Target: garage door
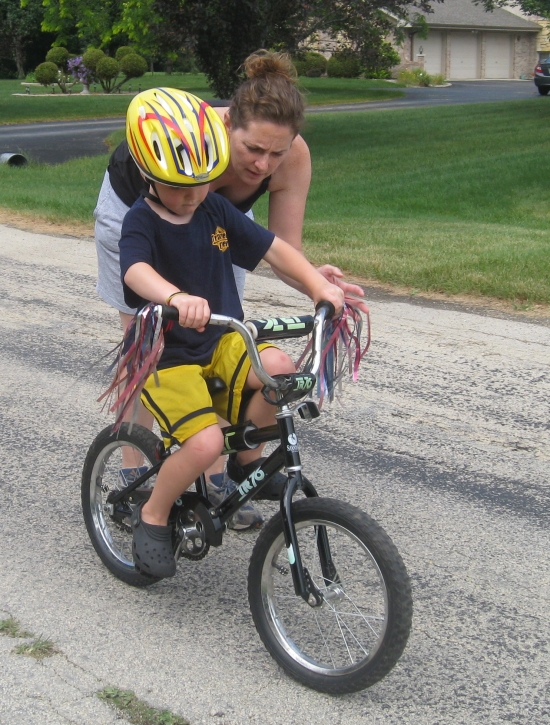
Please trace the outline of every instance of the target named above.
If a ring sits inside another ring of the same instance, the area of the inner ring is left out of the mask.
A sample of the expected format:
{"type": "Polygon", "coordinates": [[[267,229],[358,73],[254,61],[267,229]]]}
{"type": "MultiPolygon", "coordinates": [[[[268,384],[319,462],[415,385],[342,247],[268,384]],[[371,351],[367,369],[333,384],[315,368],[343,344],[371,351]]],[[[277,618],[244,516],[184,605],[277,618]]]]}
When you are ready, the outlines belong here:
{"type": "Polygon", "coordinates": [[[478,34],[470,32],[454,32],[449,34],[450,48],[450,79],[466,79],[479,78],[478,49],[478,34]]]}
{"type": "Polygon", "coordinates": [[[443,57],[442,53],[443,49],[442,37],[442,33],[437,31],[430,31],[428,38],[422,39],[415,35],[413,44],[414,52],[413,57],[415,61],[417,56],[423,54],[425,59],[425,68],[428,73],[433,74],[439,74],[443,73],[443,57]]]}
{"type": "Polygon", "coordinates": [[[511,70],[511,37],[509,33],[485,33],[485,77],[489,79],[504,79],[512,77],[511,70]]]}

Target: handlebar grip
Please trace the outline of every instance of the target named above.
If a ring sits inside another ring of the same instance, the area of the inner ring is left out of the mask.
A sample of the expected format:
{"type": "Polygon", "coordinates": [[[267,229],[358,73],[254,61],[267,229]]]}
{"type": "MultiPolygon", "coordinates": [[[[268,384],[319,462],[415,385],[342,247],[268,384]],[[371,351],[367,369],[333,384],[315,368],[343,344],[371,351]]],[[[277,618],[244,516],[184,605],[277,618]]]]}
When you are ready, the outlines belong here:
{"type": "Polygon", "coordinates": [[[318,312],[322,309],[325,309],[326,313],[326,319],[330,319],[334,316],[335,312],[335,307],[331,302],[322,300],[315,307],[316,312],[318,312]]]}
{"type": "Polygon", "coordinates": [[[173,306],[161,305],[162,309],[162,316],[163,320],[170,321],[179,321],[179,312],[177,308],[173,306]]]}
{"type": "Polygon", "coordinates": [[[246,326],[251,332],[255,340],[268,339],[281,339],[308,335],[313,330],[314,324],[314,318],[309,315],[280,318],[270,318],[258,320],[250,320],[246,322],[246,326]]]}

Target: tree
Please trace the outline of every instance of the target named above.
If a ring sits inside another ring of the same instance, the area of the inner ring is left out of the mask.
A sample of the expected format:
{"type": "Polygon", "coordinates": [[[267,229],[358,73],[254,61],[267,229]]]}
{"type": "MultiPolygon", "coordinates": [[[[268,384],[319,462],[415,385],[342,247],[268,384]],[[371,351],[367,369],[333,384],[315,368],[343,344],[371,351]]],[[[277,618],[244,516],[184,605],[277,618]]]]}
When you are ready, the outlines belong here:
{"type": "Polygon", "coordinates": [[[18,78],[23,79],[25,75],[26,51],[28,45],[39,33],[44,12],[41,0],[28,0],[24,8],[21,5],[21,0],[0,0],[0,42],[4,48],[8,49],[10,55],[16,65],[18,78]]]}
{"type": "Polygon", "coordinates": [[[154,8],[166,28],[164,37],[171,47],[190,47],[194,50],[200,67],[207,75],[210,85],[220,97],[229,98],[242,79],[239,69],[246,56],[260,48],[283,48],[292,53],[315,32],[325,31],[342,38],[343,44],[356,50],[366,58],[372,54],[372,42],[381,47],[385,36],[395,27],[395,18],[406,18],[411,6],[428,13],[431,5],[440,0],[416,0],[411,3],[404,0],[154,0],[154,8]]]}
{"type": "Polygon", "coordinates": [[[164,21],[155,13],[154,0],[43,0],[46,11],[42,29],[56,33],[56,43],[70,46],[71,40],[76,35],[80,50],[89,46],[107,50],[111,47],[130,41],[137,52],[152,60],[176,54],[166,47],[164,21]]]}
{"type": "Polygon", "coordinates": [[[42,30],[57,33],[56,44],[63,45],[69,45],[70,41],[74,36],[75,30],[82,47],[92,46],[103,47],[110,43],[113,37],[113,27],[122,14],[124,0],[42,0],[45,10],[42,30]]]}
{"type": "Polygon", "coordinates": [[[307,29],[313,3],[305,0],[154,0],[154,6],[158,15],[163,19],[165,41],[174,49],[186,48],[193,51],[199,67],[207,76],[211,88],[222,98],[229,98],[242,80],[240,67],[245,58],[252,52],[260,48],[283,48],[292,53],[296,51],[300,42],[308,35],[307,29]]]}
{"type": "Polygon", "coordinates": [[[477,4],[482,4],[488,11],[492,10],[496,7],[505,7],[512,4],[519,6],[526,14],[539,15],[545,17],[550,17],[550,0],[517,0],[517,2],[513,2],[512,0],[478,0],[477,4]]]}
{"type": "Polygon", "coordinates": [[[127,0],[123,3],[122,12],[113,29],[113,35],[125,35],[135,48],[137,52],[151,59],[151,62],[163,56],[175,54],[172,48],[167,47],[164,36],[166,31],[164,19],[159,16],[154,5],[154,0],[127,0]]]}

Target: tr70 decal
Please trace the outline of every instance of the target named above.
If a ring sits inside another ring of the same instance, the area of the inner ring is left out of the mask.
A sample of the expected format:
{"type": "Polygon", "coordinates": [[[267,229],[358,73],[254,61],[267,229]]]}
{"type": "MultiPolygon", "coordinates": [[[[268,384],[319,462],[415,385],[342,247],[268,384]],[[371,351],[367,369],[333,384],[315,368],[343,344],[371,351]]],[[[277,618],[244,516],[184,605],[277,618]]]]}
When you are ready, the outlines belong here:
{"type": "Polygon", "coordinates": [[[305,329],[306,325],[298,316],[294,317],[284,318],[269,318],[265,320],[258,320],[259,323],[264,323],[263,330],[271,330],[275,332],[286,330],[298,330],[305,329]]]}

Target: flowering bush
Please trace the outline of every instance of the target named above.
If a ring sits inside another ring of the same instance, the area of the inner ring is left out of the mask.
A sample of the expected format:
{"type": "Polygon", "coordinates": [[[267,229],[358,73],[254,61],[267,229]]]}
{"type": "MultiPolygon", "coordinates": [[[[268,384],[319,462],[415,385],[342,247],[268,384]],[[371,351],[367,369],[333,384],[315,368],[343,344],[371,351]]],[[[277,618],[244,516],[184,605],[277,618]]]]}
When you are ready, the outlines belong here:
{"type": "Polygon", "coordinates": [[[89,85],[94,79],[93,75],[90,69],[85,66],[83,62],[83,56],[77,56],[77,57],[69,59],[67,63],[68,70],[74,78],[85,85],[89,85]]]}

